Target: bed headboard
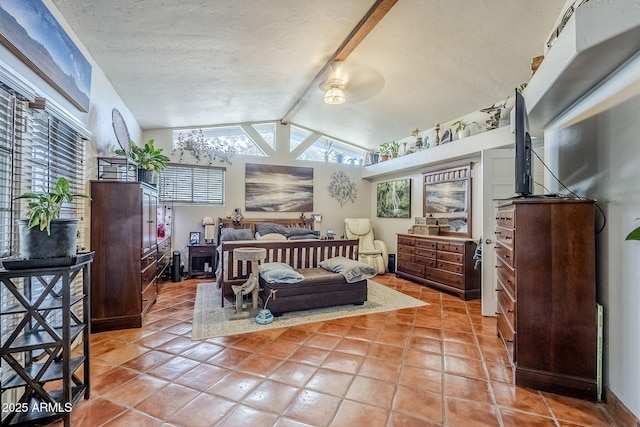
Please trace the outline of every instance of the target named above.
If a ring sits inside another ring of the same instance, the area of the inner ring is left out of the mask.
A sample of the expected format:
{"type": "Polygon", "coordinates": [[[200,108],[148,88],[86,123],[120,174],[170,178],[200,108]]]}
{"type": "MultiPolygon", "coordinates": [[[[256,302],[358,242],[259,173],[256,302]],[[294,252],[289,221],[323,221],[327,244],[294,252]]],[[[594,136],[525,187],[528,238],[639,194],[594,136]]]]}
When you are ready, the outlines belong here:
{"type": "Polygon", "coordinates": [[[256,224],[261,223],[272,223],[282,225],[286,227],[305,228],[310,230],[314,230],[314,221],[310,219],[290,218],[244,218],[238,222],[234,222],[232,219],[226,218],[218,218],[218,228],[251,229],[251,234],[255,236],[256,230],[256,224]]]}

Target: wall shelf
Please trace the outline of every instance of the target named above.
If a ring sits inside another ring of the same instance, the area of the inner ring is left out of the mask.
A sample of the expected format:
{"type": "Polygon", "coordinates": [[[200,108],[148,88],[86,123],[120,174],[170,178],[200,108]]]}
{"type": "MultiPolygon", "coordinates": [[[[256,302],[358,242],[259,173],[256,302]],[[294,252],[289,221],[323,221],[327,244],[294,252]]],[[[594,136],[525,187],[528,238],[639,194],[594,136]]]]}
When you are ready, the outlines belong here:
{"type": "Polygon", "coordinates": [[[513,144],[513,135],[508,125],[493,130],[476,134],[466,138],[396,158],[361,168],[361,178],[371,181],[378,178],[383,178],[402,173],[422,172],[433,166],[442,166],[451,162],[480,160],[482,150],[508,147],[513,144]]]}
{"type": "Polygon", "coordinates": [[[640,9],[634,0],[611,0],[606,2],[593,1],[582,4],[573,14],[542,62],[523,93],[527,106],[532,133],[537,136],[541,136],[545,127],[552,121],[605,79],[615,70],[640,50],[640,9]]]}

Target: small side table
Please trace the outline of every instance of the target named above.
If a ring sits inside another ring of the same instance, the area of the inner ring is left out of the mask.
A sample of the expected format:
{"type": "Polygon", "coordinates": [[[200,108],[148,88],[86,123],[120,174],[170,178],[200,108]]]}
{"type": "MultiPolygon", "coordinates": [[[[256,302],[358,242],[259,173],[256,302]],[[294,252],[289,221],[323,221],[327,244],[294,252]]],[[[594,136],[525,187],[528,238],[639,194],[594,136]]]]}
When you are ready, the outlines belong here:
{"type": "MultiPolygon", "coordinates": [[[[260,262],[266,259],[266,248],[246,247],[244,248],[237,248],[233,250],[233,255],[235,260],[250,262],[249,279],[245,285],[242,285],[242,288],[246,287],[247,289],[253,286],[252,291],[253,308],[257,310],[258,294],[259,296],[258,272],[255,266],[260,262]],[[250,283],[252,281],[255,283],[250,283]]],[[[244,295],[244,290],[240,288],[239,293],[244,295]]]]}
{"type": "Polygon", "coordinates": [[[212,277],[214,273],[215,269],[216,250],[214,245],[201,244],[203,245],[188,245],[188,278],[197,277],[212,277]]]}

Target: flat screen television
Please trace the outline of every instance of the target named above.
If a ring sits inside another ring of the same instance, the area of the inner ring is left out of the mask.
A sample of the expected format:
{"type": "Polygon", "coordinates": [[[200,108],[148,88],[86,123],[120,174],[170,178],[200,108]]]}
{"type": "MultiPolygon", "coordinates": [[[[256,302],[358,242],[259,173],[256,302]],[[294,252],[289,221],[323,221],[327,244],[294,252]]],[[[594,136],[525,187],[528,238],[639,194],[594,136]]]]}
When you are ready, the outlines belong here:
{"type": "Polygon", "coordinates": [[[529,128],[528,114],[526,109],[525,100],[521,93],[516,88],[515,93],[516,97],[515,106],[515,119],[514,117],[515,139],[514,143],[515,149],[515,193],[522,197],[526,197],[533,194],[533,179],[532,146],[529,128]]]}

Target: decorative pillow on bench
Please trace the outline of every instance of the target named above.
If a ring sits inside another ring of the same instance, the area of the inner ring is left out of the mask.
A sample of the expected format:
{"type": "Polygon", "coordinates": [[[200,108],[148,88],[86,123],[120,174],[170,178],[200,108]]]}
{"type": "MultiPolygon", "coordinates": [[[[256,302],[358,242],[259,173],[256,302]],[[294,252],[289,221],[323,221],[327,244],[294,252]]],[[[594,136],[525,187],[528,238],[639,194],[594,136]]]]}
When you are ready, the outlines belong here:
{"type": "Polygon", "coordinates": [[[303,275],[296,271],[289,265],[285,263],[275,262],[269,262],[271,263],[266,263],[259,266],[258,271],[262,278],[269,283],[297,283],[302,282],[305,278],[303,275]]]}
{"type": "Polygon", "coordinates": [[[352,283],[374,277],[377,273],[376,269],[362,262],[344,257],[340,256],[324,260],[319,263],[319,266],[329,271],[343,274],[343,275],[348,283],[352,283]]]}

